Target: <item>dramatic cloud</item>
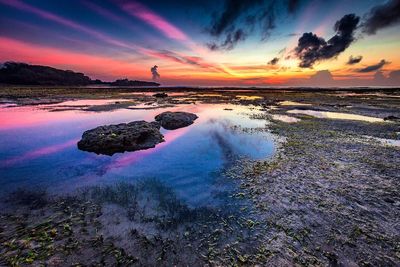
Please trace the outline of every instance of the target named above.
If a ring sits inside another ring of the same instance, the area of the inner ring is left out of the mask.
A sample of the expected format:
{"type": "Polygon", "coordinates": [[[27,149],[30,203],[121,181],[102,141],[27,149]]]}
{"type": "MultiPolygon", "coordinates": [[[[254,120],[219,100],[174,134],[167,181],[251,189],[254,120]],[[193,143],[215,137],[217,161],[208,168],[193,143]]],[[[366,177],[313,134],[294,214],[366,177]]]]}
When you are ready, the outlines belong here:
{"type": "Polygon", "coordinates": [[[288,12],[290,13],[294,13],[297,9],[299,5],[299,2],[301,1],[297,0],[288,0],[288,12]]]}
{"type": "Polygon", "coordinates": [[[353,65],[358,63],[361,62],[361,61],[363,57],[361,56],[355,56],[357,57],[350,56],[348,62],[345,64],[349,65],[353,65]]]}
{"type": "Polygon", "coordinates": [[[212,49],[213,51],[221,49],[229,50],[233,49],[236,43],[240,41],[245,39],[246,36],[243,30],[239,29],[234,32],[231,32],[226,35],[225,39],[222,43],[218,45],[216,43],[212,43],[208,44],[207,45],[211,51],[212,49]]]}
{"type": "Polygon", "coordinates": [[[166,37],[178,40],[184,41],[189,38],[178,28],[162,17],[156,13],[152,11],[143,5],[135,1],[130,1],[123,4],[122,9],[126,11],[129,14],[139,19],[155,28],[165,35],[166,37]]]}
{"type": "Polygon", "coordinates": [[[156,65],[154,66],[150,69],[152,74],[152,79],[154,80],[158,80],[156,79],[160,78],[160,74],[158,72],[158,66],[156,65]]]}
{"type": "Polygon", "coordinates": [[[371,9],[369,13],[366,15],[366,19],[363,25],[363,31],[368,34],[375,34],[378,30],[398,24],[400,24],[400,0],[390,0],[383,5],[379,5],[371,9]]]}
{"type": "Polygon", "coordinates": [[[214,15],[214,18],[207,30],[215,40],[208,44],[208,47],[212,50],[222,49],[227,50],[233,49],[238,42],[244,41],[249,34],[256,30],[261,33],[261,39],[264,40],[270,36],[272,30],[276,28],[276,17],[282,9],[280,5],[284,5],[288,13],[294,13],[297,9],[299,4],[297,0],[278,1],[270,0],[225,0],[225,5],[221,12],[214,15]]]}
{"type": "Polygon", "coordinates": [[[269,64],[267,65],[275,65],[279,62],[279,58],[275,57],[267,63],[269,64]]]}
{"type": "Polygon", "coordinates": [[[262,3],[262,0],[250,0],[246,1],[238,0],[226,0],[224,10],[221,14],[213,23],[210,30],[210,34],[217,36],[221,34],[225,31],[229,29],[239,18],[242,14],[248,11],[249,9],[262,3]]]}
{"type": "Polygon", "coordinates": [[[295,49],[295,54],[301,61],[299,66],[303,68],[308,68],[313,66],[316,62],[333,58],[337,56],[347,48],[354,40],[354,32],[356,29],[360,19],[354,14],[348,14],[335,23],[334,28],[336,34],[326,42],[322,37],[319,37],[311,32],[303,34],[298,41],[298,45],[295,49]]]}
{"type": "Polygon", "coordinates": [[[378,63],[373,65],[371,65],[366,67],[358,70],[358,72],[363,73],[371,72],[376,71],[380,69],[385,65],[391,63],[389,62],[388,62],[383,59],[378,63]]]}
{"type": "Polygon", "coordinates": [[[5,0],[0,0],[0,3],[10,6],[17,9],[31,13],[48,20],[65,26],[75,30],[83,32],[94,37],[95,38],[105,42],[119,47],[133,49],[139,49],[140,47],[135,46],[116,39],[93,29],[82,25],[76,22],[57,15],[53,13],[46,11],[30,5],[18,0],[11,1],[5,0]]]}
{"type": "Polygon", "coordinates": [[[200,68],[209,69],[218,72],[223,73],[227,73],[227,71],[222,68],[218,65],[212,63],[206,62],[202,57],[183,55],[183,54],[167,50],[148,50],[150,51],[146,51],[149,55],[163,59],[165,59],[178,63],[186,65],[200,67],[200,68]]]}

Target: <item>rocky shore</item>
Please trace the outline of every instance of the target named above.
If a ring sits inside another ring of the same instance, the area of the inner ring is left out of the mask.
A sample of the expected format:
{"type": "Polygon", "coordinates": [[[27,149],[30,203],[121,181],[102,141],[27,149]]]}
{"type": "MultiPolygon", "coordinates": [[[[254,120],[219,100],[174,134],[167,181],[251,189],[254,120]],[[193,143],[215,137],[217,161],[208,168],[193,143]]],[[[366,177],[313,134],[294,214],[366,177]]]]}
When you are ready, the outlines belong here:
{"type": "MultiPolygon", "coordinates": [[[[210,104],[225,103],[261,108],[263,113],[249,116],[265,125],[262,130],[276,134],[283,140],[273,159],[249,160],[239,158],[223,171],[224,177],[237,183],[237,190],[230,195],[230,203],[223,209],[189,207],[174,196],[173,192],[156,179],[148,183],[128,184],[89,188],[72,196],[54,198],[42,192],[17,192],[6,200],[0,216],[0,265],[21,266],[39,265],[56,266],[108,266],[112,265],[129,266],[257,266],[400,266],[400,229],[398,221],[400,214],[400,148],[395,141],[400,139],[400,91],[345,92],[341,91],[316,92],[250,91],[242,92],[210,90],[201,94],[190,92],[180,95],[157,98],[151,95],[123,95],[113,91],[113,97],[123,97],[136,103],[155,103],[164,105],[176,105],[200,102],[210,104]],[[292,110],[313,111],[297,113],[292,110]]],[[[137,128],[132,149],[154,145],[162,140],[159,130],[165,120],[165,114],[156,121],[139,123],[152,134],[150,140],[141,137],[137,128]]],[[[108,139],[123,141],[117,137],[119,126],[112,128],[101,128],[86,136],[94,140],[103,132],[108,139]]],[[[190,115],[183,125],[193,122],[196,118],[190,115]]],[[[126,108],[112,104],[113,108],[126,108]]],[[[250,133],[251,129],[239,129],[250,133]]]]}

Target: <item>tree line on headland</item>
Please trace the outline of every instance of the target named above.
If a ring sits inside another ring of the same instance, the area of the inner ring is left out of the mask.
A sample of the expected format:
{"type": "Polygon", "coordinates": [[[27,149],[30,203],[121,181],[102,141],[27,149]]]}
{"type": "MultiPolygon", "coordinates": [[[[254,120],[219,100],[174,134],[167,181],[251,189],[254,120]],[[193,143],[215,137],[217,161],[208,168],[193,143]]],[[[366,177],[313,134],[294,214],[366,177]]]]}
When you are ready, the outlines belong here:
{"type": "Polygon", "coordinates": [[[0,69],[0,84],[21,85],[35,85],[68,86],[106,85],[115,86],[159,86],[159,83],[124,79],[119,79],[112,82],[104,82],[98,79],[94,80],[82,73],[76,72],[69,70],[62,70],[46,66],[36,65],[32,65],[24,63],[10,62],[5,62],[0,69]]]}

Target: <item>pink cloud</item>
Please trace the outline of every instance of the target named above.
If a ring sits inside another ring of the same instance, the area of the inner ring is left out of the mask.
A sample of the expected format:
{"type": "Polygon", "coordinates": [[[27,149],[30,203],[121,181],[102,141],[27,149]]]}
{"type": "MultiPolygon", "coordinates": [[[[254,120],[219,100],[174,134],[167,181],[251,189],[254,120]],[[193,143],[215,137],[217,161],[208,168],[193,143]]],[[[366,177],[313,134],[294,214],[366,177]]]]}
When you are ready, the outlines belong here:
{"type": "Polygon", "coordinates": [[[187,41],[188,37],[179,29],[163,18],[157,14],[141,4],[136,2],[130,2],[122,5],[122,8],[129,14],[141,20],[157,29],[161,32],[166,36],[170,38],[182,41],[187,41]]]}
{"type": "Polygon", "coordinates": [[[40,45],[30,44],[6,37],[0,37],[0,60],[3,61],[10,61],[8,60],[27,62],[31,63],[71,68],[72,66],[74,70],[82,71],[88,73],[96,73],[101,76],[110,77],[110,76],[119,77],[123,76],[132,77],[147,77],[148,75],[147,70],[138,67],[136,63],[117,60],[112,58],[94,55],[90,55],[63,50],[40,45]]]}
{"type": "MultiPolygon", "coordinates": [[[[222,69],[214,64],[209,64],[199,57],[180,55],[177,57],[163,55],[161,51],[151,49],[142,47],[135,44],[125,42],[117,39],[88,27],[79,24],[75,22],[52,13],[38,8],[18,0],[0,0],[0,3],[13,7],[20,10],[28,12],[78,31],[83,32],[106,43],[119,47],[125,48],[137,53],[140,53],[150,57],[154,57],[187,65],[195,66],[203,68],[207,68],[219,72],[226,72],[222,69]]],[[[123,5],[123,9],[132,15],[142,20],[159,30],[165,35],[170,38],[182,41],[194,51],[204,55],[204,51],[194,44],[182,31],[157,14],[137,2],[131,2],[123,5]]],[[[30,60],[36,63],[40,63],[53,61],[53,64],[68,64],[71,60],[77,62],[74,58],[46,56],[47,52],[43,51],[38,58],[36,57],[39,61],[32,60],[30,56],[28,59],[21,58],[17,53],[17,58],[12,58],[10,54],[7,60],[18,60],[25,61],[30,60]]],[[[119,21],[123,21],[111,13],[92,5],[92,9],[94,9],[113,20],[119,21]]],[[[115,72],[111,70],[112,75],[107,75],[108,77],[123,74],[125,77],[128,70],[115,72]]],[[[8,54],[3,52],[0,56],[4,56],[8,54]]],[[[81,65],[83,61],[79,60],[81,65]]],[[[94,73],[93,69],[90,73],[94,73]]]]}
{"type": "Polygon", "coordinates": [[[140,49],[140,47],[132,44],[128,44],[122,41],[113,38],[109,36],[85,26],[79,24],[75,22],[41,9],[35,7],[18,0],[0,0],[0,3],[13,7],[20,10],[32,13],[43,18],[60,24],[73,29],[89,34],[94,37],[107,43],[121,47],[132,49],[140,49]]]}

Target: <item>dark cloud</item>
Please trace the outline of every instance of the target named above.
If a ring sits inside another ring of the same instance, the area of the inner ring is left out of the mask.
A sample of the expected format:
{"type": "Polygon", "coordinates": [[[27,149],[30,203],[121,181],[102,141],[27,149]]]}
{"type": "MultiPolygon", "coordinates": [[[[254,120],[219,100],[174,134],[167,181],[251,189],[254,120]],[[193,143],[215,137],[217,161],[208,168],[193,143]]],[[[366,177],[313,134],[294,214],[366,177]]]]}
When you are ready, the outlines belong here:
{"type": "Polygon", "coordinates": [[[154,66],[150,69],[152,74],[152,79],[154,80],[158,80],[156,79],[160,78],[160,74],[158,72],[158,66],[156,65],[154,66]]]}
{"type": "Polygon", "coordinates": [[[295,54],[301,61],[299,66],[303,68],[308,68],[313,66],[316,62],[333,58],[337,56],[347,48],[354,40],[354,32],[356,29],[359,22],[359,17],[354,14],[348,14],[335,23],[334,28],[336,34],[326,42],[322,37],[319,37],[311,32],[305,33],[299,38],[297,47],[295,49],[295,54]]]}
{"type": "Polygon", "coordinates": [[[385,65],[391,63],[389,62],[388,62],[383,59],[378,63],[373,65],[371,65],[366,67],[358,70],[358,72],[363,73],[371,72],[376,71],[380,69],[385,65]]]}
{"type": "Polygon", "coordinates": [[[361,56],[357,56],[353,57],[352,54],[349,58],[348,62],[345,64],[349,65],[353,65],[358,63],[361,62],[361,61],[363,57],[361,56]]]}
{"type": "Polygon", "coordinates": [[[288,5],[287,10],[288,8],[288,13],[293,13],[298,9],[299,3],[301,1],[297,0],[288,0],[288,5]]]}
{"type": "Polygon", "coordinates": [[[256,30],[260,32],[262,41],[268,39],[272,32],[276,27],[276,21],[278,13],[281,9],[280,7],[284,5],[289,13],[293,13],[296,11],[299,5],[298,1],[289,0],[280,2],[275,0],[226,0],[221,12],[215,14],[211,24],[207,29],[210,34],[215,39],[207,45],[212,50],[222,49],[227,50],[233,49],[238,42],[244,41],[249,34],[256,30]]]}
{"type": "Polygon", "coordinates": [[[269,64],[267,65],[275,65],[279,62],[279,58],[275,57],[267,63],[269,64]]]}
{"type": "Polygon", "coordinates": [[[218,50],[220,49],[229,50],[233,49],[236,43],[240,41],[245,39],[246,35],[243,31],[244,30],[239,29],[234,32],[231,32],[226,35],[225,39],[222,43],[218,45],[215,43],[211,43],[207,44],[210,50],[218,50]]]}
{"type": "Polygon", "coordinates": [[[287,48],[285,47],[278,52],[279,55],[283,55],[286,51],[287,48]]]}
{"type": "Polygon", "coordinates": [[[365,21],[363,24],[363,32],[370,34],[375,34],[378,30],[395,25],[400,23],[400,0],[389,0],[384,4],[376,6],[370,10],[366,17],[365,21]]]}
{"type": "Polygon", "coordinates": [[[221,35],[224,31],[228,31],[231,26],[238,20],[241,15],[249,10],[249,9],[262,3],[262,0],[250,0],[246,1],[238,0],[226,0],[224,10],[216,19],[213,23],[210,30],[210,34],[217,36],[221,35]]]}

